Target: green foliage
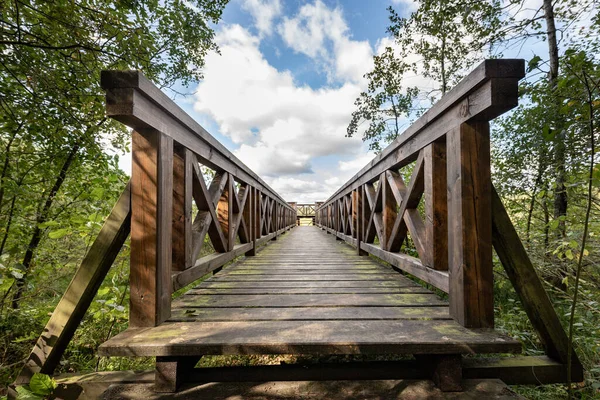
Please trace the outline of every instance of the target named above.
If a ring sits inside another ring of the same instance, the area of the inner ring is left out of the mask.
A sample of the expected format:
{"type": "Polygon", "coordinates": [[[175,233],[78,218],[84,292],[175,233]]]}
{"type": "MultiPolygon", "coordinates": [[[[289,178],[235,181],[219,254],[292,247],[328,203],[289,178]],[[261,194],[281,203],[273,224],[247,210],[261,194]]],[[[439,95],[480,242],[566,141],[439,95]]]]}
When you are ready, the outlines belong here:
{"type": "Polygon", "coordinates": [[[418,88],[410,88],[404,89],[402,85],[402,77],[408,66],[394,55],[393,49],[388,46],[382,54],[374,56],[374,70],[364,75],[368,80],[368,88],[356,99],[355,103],[357,110],[352,113],[352,117],[347,130],[347,137],[351,137],[358,133],[363,123],[368,121],[368,126],[362,133],[363,141],[369,141],[370,150],[381,151],[381,142],[388,143],[397,138],[400,133],[400,119],[410,114],[413,101],[418,92],[418,88]]]}

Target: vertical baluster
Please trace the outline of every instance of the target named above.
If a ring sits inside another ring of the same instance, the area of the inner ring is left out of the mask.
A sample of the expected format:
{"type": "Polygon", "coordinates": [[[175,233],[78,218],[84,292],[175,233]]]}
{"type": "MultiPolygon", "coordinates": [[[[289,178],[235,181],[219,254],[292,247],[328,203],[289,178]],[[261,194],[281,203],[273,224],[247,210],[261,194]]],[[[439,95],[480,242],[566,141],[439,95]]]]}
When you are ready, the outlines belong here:
{"type": "Polygon", "coordinates": [[[422,261],[426,265],[437,270],[448,270],[448,214],[447,191],[446,143],[444,139],[434,142],[424,148],[424,163],[425,170],[424,174],[425,182],[425,211],[426,253],[427,257],[422,261]]]}
{"type": "Polygon", "coordinates": [[[383,236],[380,240],[380,244],[382,249],[389,251],[391,246],[391,236],[398,212],[398,208],[394,194],[384,171],[380,176],[379,183],[381,186],[381,191],[383,208],[382,212],[383,228],[383,236]]]}
{"type": "Polygon", "coordinates": [[[173,163],[173,236],[172,267],[174,271],[182,271],[192,266],[193,263],[192,258],[193,249],[192,236],[192,191],[193,186],[192,179],[192,159],[193,155],[190,150],[184,149],[182,155],[174,154],[173,163]]]}

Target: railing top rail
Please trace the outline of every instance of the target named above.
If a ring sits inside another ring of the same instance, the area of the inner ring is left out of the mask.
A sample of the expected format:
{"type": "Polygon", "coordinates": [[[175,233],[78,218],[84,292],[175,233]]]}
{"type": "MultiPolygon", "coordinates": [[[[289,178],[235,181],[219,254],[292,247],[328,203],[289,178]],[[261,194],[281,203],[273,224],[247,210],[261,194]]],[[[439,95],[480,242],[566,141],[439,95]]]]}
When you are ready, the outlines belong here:
{"type": "Polygon", "coordinates": [[[233,154],[139,71],[129,70],[125,71],[117,70],[102,71],[101,78],[101,87],[107,91],[107,114],[135,129],[156,129],[171,137],[182,145],[197,153],[208,166],[225,170],[246,183],[252,184],[260,190],[282,202],[284,206],[292,210],[285,200],[248,167],[233,154]],[[161,114],[169,117],[174,121],[166,121],[161,114]]]}
{"type": "Polygon", "coordinates": [[[328,204],[353,187],[376,179],[380,173],[392,168],[401,166],[415,160],[419,149],[440,138],[453,128],[453,124],[446,125],[443,117],[451,110],[455,112],[448,118],[455,122],[461,122],[483,120],[489,121],[516,106],[517,97],[515,93],[517,86],[513,84],[525,76],[524,59],[491,59],[484,61],[480,64],[409,127],[395,140],[324,202],[322,206],[328,204]],[[408,148],[403,154],[397,154],[397,150],[408,148]]]}

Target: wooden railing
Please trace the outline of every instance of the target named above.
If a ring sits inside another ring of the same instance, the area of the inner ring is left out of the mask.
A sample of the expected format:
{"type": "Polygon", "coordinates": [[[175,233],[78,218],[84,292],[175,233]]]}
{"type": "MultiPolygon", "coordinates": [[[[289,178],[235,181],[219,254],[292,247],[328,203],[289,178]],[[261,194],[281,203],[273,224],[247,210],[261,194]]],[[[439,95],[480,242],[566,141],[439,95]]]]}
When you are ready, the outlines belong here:
{"type": "Polygon", "coordinates": [[[490,150],[489,121],[516,106],[518,98],[518,82],[524,75],[524,60],[486,60],[449,92],[384,150],[317,209],[317,225],[358,248],[359,254],[371,254],[448,293],[451,315],[466,327],[493,327],[492,218],[492,202],[493,190],[490,173],[490,150]],[[402,252],[402,246],[409,236],[419,257],[402,252]],[[409,181],[405,182],[402,168],[412,167],[409,181]],[[421,199],[425,203],[420,210],[421,199]]]}
{"type": "Polygon", "coordinates": [[[102,75],[102,87],[106,90],[107,114],[132,128],[132,175],[130,183],[131,205],[130,327],[156,326],[170,317],[172,293],[241,255],[254,255],[259,245],[276,237],[296,224],[296,211],[254,173],[140,73],[136,71],[104,71],[102,75]],[[206,254],[207,234],[215,250],[206,254]]]}

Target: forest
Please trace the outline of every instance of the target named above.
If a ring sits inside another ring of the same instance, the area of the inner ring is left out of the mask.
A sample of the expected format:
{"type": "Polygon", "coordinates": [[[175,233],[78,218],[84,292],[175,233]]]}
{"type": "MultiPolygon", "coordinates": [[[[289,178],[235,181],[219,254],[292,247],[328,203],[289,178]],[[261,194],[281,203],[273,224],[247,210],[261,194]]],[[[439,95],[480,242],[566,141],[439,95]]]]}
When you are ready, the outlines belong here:
{"type": "MultiPolygon", "coordinates": [[[[492,178],[576,351],[586,370],[584,383],[512,387],[517,393],[531,399],[600,398],[600,169],[597,152],[600,117],[600,16],[596,0],[479,0],[416,0],[414,12],[407,16],[390,6],[388,32],[391,45],[374,57],[374,68],[365,75],[369,86],[355,101],[355,110],[348,118],[347,137],[359,136],[377,153],[402,133],[406,120],[414,121],[484,59],[520,55],[526,58],[527,74],[519,88],[519,107],[492,123],[492,178]],[[409,77],[417,75],[430,79],[434,88],[411,87],[409,77]]],[[[205,56],[219,51],[214,34],[228,0],[152,1],[0,1],[0,286],[0,397],[18,374],[55,307],[129,178],[118,166],[118,154],[131,148],[130,133],[125,126],[105,116],[104,93],[100,87],[100,71],[114,69],[138,69],[160,87],[174,91],[201,82],[205,56]]],[[[56,373],[98,371],[152,369],[152,360],[97,357],[96,349],[101,343],[127,327],[129,252],[125,245],[68,348],[56,373]]],[[[540,342],[499,261],[494,259],[495,320],[497,328],[522,342],[525,355],[543,354],[540,342]]],[[[39,376],[41,391],[32,386],[26,398],[44,398],[54,383],[51,377],[39,376]]],[[[250,357],[235,359],[207,358],[208,365],[244,365],[260,361],[250,357]]]]}

